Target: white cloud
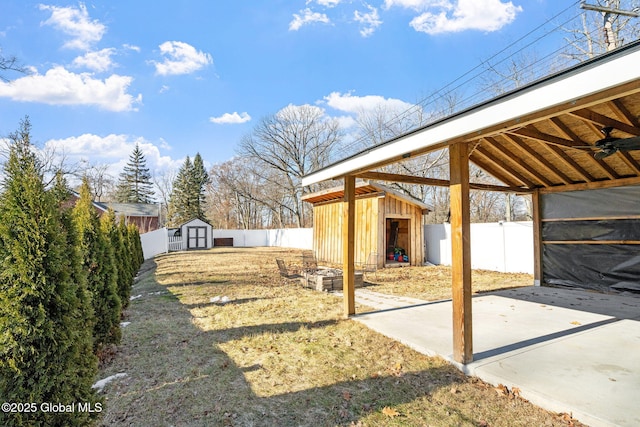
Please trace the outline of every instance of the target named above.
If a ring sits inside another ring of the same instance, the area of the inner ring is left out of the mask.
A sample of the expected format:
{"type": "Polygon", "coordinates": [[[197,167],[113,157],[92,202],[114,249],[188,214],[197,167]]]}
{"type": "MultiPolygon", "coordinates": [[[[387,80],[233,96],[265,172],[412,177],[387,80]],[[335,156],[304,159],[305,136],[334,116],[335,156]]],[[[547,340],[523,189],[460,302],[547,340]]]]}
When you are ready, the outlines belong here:
{"type": "Polygon", "coordinates": [[[113,64],[111,57],[115,52],[115,48],[106,48],[99,51],[87,52],[85,55],[75,58],[72,65],[76,67],[83,67],[98,72],[104,72],[111,68],[113,64]]]}
{"type": "Polygon", "coordinates": [[[214,62],[213,61],[211,55],[197,50],[192,46],[186,43],[177,41],[168,41],[163,43],[159,46],[161,54],[164,56],[163,62],[152,61],[156,68],[156,74],[163,75],[173,75],[188,74],[196,71],[214,62]]]}
{"type": "Polygon", "coordinates": [[[51,11],[51,16],[41,25],[50,25],[68,35],[72,38],[64,44],[65,47],[70,48],[85,50],[89,49],[92,45],[100,41],[106,30],[105,26],[97,20],[91,20],[84,4],[80,3],[78,8],[72,7],[62,7],[40,4],[39,6],[40,10],[51,11]]]}
{"type": "Polygon", "coordinates": [[[93,78],[90,73],[82,73],[78,74],[70,72],[59,65],[47,71],[44,75],[39,74],[34,70],[32,74],[7,83],[0,81],[0,97],[8,97],[15,101],[38,102],[55,105],[93,105],[105,110],[114,111],[126,111],[137,110],[134,105],[142,102],[142,94],[134,97],[126,92],[133,78],[127,76],[122,76],[114,74],[104,80],[93,78]]]}
{"type": "Polygon", "coordinates": [[[379,17],[377,9],[367,4],[364,5],[369,9],[369,13],[360,12],[356,10],[354,13],[354,20],[362,25],[360,33],[363,37],[368,37],[372,35],[375,31],[382,23],[379,17]]]}
{"type": "Polygon", "coordinates": [[[135,45],[128,44],[124,44],[121,46],[125,49],[132,50],[139,53],[141,51],[140,47],[139,47],[135,45]]]}
{"type": "Polygon", "coordinates": [[[451,5],[451,0],[384,0],[384,8],[388,9],[394,6],[396,6],[408,9],[419,10],[425,10],[431,7],[446,7],[451,5]]]}
{"type": "Polygon", "coordinates": [[[435,34],[451,32],[458,32],[468,30],[495,31],[512,22],[515,18],[517,13],[522,11],[522,7],[518,6],[514,6],[512,2],[504,3],[499,0],[459,0],[450,14],[445,11],[435,14],[427,12],[413,19],[410,24],[416,31],[423,32],[430,34],[435,34]]]}
{"type": "Polygon", "coordinates": [[[350,93],[343,94],[339,92],[333,92],[324,98],[324,101],[332,108],[336,110],[357,115],[383,107],[391,111],[404,111],[413,108],[414,105],[398,99],[390,98],[385,98],[378,95],[354,96],[350,93]]]}
{"type": "Polygon", "coordinates": [[[161,93],[161,94],[166,92],[170,90],[170,86],[166,85],[162,85],[161,89],[160,87],[159,93],[161,93]]]}
{"type": "Polygon", "coordinates": [[[515,6],[511,1],[505,2],[498,0],[385,0],[384,7],[389,8],[396,6],[422,12],[419,16],[414,17],[409,25],[417,31],[432,34],[436,34],[469,30],[495,31],[514,21],[517,14],[523,10],[521,6],[515,6]]]}
{"type": "Polygon", "coordinates": [[[289,31],[297,31],[304,25],[310,24],[316,22],[328,24],[330,23],[330,21],[326,14],[315,12],[308,8],[300,11],[300,14],[293,14],[294,19],[290,22],[289,27],[289,31]]]}
{"type": "MultiPolygon", "coordinates": [[[[316,0],[316,3],[322,6],[331,8],[337,6],[343,0],[316,0]]],[[[308,0],[307,3],[308,4],[312,2],[312,0],[308,0]]]]}
{"type": "Polygon", "coordinates": [[[60,156],[64,156],[66,161],[70,163],[81,162],[88,162],[92,164],[109,164],[108,172],[116,178],[126,164],[133,149],[138,144],[145,157],[147,167],[152,171],[178,169],[183,160],[175,160],[168,156],[161,154],[160,148],[167,149],[168,144],[162,138],[159,143],[160,147],[144,138],[121,134],[110,134],[104,137],[93,134],[84,134],[79,136],[50,140],[45,143],[45,150],[52,150],[60,156]]]}
{"type": "Polygon", "coordinates": [[[225,113],[221,116],[217,117],[210,117],[210,122],[218,124],[239,124],[247,122],[251,120],[251,116],[245,112],[239,114],[236,112],[231,113],[225,113]]]}

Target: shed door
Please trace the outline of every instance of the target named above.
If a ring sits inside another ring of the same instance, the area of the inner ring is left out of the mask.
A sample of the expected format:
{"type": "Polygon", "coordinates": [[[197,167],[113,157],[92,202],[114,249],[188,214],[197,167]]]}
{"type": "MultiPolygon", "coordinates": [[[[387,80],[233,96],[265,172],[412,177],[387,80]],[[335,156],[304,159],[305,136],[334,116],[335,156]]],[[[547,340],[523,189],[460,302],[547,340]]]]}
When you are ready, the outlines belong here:
{"type": "Polygon", "coordinates": [[[187,227],[187,249],[207,249],[206,227],[187,227]]]}

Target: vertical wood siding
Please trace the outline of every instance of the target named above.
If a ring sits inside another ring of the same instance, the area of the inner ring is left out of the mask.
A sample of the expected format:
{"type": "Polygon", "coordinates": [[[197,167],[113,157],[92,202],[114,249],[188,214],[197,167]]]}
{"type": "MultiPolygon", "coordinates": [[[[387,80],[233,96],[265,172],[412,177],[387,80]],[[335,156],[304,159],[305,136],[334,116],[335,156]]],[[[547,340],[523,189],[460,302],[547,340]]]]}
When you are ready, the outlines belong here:
{"type": "MultiPolygon", "coordinates": [[[[374,252],[378,254],[379,267],[383,267],[386,250],[386,218],[408,219],[408,228],[404,229],[404,244],[409,253],[411,265],[422,265],[424,256],[423,249],[422,214],[421,208],[388,194],[383,197],[374,197],[360,198],[356,199],[355,250],[355,259],[357,263],[366,262],[370,253],[374,252]]],[[[342,201],[327,203],[321,203],[314,205],[314,238],[313,247],[317,258],[320,262],[341,264],[342,260],[342,219],[343,205],[342,201]]]]}

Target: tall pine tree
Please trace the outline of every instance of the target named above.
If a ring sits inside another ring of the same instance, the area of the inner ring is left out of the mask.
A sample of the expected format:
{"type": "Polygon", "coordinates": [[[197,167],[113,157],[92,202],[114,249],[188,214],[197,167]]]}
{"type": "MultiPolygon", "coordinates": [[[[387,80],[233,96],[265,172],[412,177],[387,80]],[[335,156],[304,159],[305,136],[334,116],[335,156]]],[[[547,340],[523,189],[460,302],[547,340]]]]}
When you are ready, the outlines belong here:
{"type": "MultiPolygon", "coordinates": [[[[66,405],[76,402],[90,403],[96,399],[91,387],[97,368],[96,361],[91,351],[91,342],[86,327],[92,317],[84,284],[84,277],[77,267],[78,258],[74,247],[75,237],[71,223],[60,216],[58,192],[46,191],[41,171],[42,167],[30,146],[30,122],[25,118],[18,133],[12,134],[8,160],[4,166],[3,186],[0,195],[0,396],[4,402],[54,402],[66,405]]],[[[90,414],[37,411],[29,413],[0,412],[0,426],[57,425],[87,425],[90,414]]]]}
{"type": "Polygon", "coordinates": [[[205,169],[201,155],[197,153],[192,163],[188,156],[178,172],[176,179],[174,180],[172,193],[170,197],[169,215],[170,215],[170,224],[177,225],[196,218],[206,221],[205,208],[206,201],[205,196],[205,187],[209,183],[210,179],[205,169]]]}
{"type": "Polygon", "coordinates": [[[206,170],[200,153],[197,153],[194,159],[191,175],[192,175],[193,196],[195,201],[196,207],[195,209],[196,217],[203,220],[206,220],[206,216],[204,211],[206,204],[206,185],[210,183],[210,178],[206,170]]]}
{"type": "Polygon", "coordinates": [[[116,201],[123,203],[153,203],[154,196],[153,185],[151,181],[151,175],[146,164],[146,160],[138,144],[136,144],[127,164],[120,175],[116,191],[116,201]]]}

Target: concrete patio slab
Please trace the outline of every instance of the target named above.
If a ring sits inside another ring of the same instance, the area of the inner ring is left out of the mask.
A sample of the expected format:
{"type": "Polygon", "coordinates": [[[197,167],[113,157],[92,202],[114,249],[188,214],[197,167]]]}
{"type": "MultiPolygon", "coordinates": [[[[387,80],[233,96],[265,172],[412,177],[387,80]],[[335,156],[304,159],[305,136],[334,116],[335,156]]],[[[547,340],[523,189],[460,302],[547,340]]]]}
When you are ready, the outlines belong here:
{"type": "Polygon", "coordinates": [[[583,291],[538,287],[527,287],[478,295],[474,297],[472,307],[473,317],[474,361],[466,366],[455,362],[452,356],[452,301],[429,302],[379,294],[363,289],[356,290],[356,302],[378,310],[353,316],[355,320],[424,354],[443,357],[463,371],[494,385],[503,384],[509,388],[519,387],[522,397],[550,411],[570,413],[581,422],[594,426],[640,426],[640,308],[640,298],[633,295],[606,295],[583,291]]]}

